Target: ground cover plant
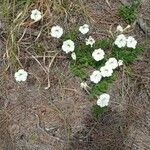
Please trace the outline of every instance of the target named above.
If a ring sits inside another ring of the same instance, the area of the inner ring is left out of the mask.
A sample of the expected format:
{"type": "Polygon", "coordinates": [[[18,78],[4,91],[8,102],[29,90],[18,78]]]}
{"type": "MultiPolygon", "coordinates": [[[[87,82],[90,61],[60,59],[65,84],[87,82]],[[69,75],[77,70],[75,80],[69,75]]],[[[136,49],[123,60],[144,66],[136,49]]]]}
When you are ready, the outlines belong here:
{"type": "MultiPolygon", "coordinates": [[[[137,41],[131,36],[126,37],[123,33],[131,26],[127,26],[124,30],[119,24],[114,34],[111,30],[112,37],[108,39],[105,39],[97,41],[90,36],[87,38],[81,40],[79,36],[83,36],[88,33],[90,29],[89,25],[85,24],[79,27],[79,29],[70,33],[66,33],[62,38],[63,42],[61,49],[72,58],[70,65],[72,72],[81,79],[81,86],[85,91],[89,93],[92,98],[98,97],[97,103],[98,107],[93,107],[92,111],[98,115],[97,112],[100,112],[102,113],[108,105],[110,98],[109,94],[106,94],[110,84],[115,80],[115,76],[114,69],[121,68],[123,64],[128,65],[134,61],[137,57],[142,48],[137,48],[137,41]],[[90,79],[91,83],[87,86],[86,80],[88,80],[89,74],[88,76],[87,69],[91,67],[96,70],[90,75],[90,79]],[[107,50],[105,55],[105,50],[102,49],[107,50]]],[[[61,38],[64,32],[62,27],[57,25],[52,27],[50,32],[51,36],[57,39],[61,38]]],[[[28,73],[22,69],[15,73],[15,77],[18,82],[22,81],[26,81],[28,73]]],[[[36,9],[31,11],[31,19],[37,22],[42,18],[41,12],[36,9]]]]}

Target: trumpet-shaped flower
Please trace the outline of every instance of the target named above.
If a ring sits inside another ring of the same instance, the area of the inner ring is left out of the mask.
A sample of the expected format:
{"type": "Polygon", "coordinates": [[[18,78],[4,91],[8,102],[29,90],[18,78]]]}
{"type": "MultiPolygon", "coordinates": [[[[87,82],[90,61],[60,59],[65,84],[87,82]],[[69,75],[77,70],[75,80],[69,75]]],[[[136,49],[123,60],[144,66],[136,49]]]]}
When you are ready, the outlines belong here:
{"type": "Polygon", "coordinates": [[[105,54],[103,50],[101,49],[95,49],[93,53],[92,52],[92,57],[97,61],[99,61],[103,59],[105,54]]]}
{"type": "Polygon", "coordinates": [[[102,67],[101,66],[100,70],[102,77],[108,77],[112,76],[113,71],[112,68],[113,67],[107,66],[106,65],[102,67]]]}
{"type": "Polygon", "coordinates": [[[123,64],[123,60],[119,60],[118,62],[118,66],[122,66],[123,64]]]}
{"type": "Polygon", "coordinates": [[[97,105],[101,107],[103,107],[108,106],[110,98],[110,96],[111,95],[104,93],[100,95],[97,101],[97,105]]]}
{"type": "Polygon", "coordinates": [[[76,55],[74,51],[72,54],[71,52],[71,58],[74,60],[76,60],[76,55]]]}
{"type": "Polygon", "coordinates": [[[101,72],[97,70],[95,71],[94,71],[90,77],[91,82],[95,83],[96,85],[99,81],[100,83],[100,81],[102,77],[101,73],[99,73],[101,72]]]}
{"type": "Polygon", "coordinates": [[[18,82],[22,81],[26,81],[28,74],[25,70],[21,69],[17,71],[14,75],[16,81],[18,82]]]}
{"type": "Polygon", "coordinates": [[[79,31],[83,34],[85,34],[89,32],[89,25],[85,24],[84,25],[79,27],[79,31]]]}
{"type": "Polygon", "coordinates": [[[63,33],[63,29],[59,26],[53,26],[51,29],[51,33],[50,33],[52,37],[59,38],[61,37],[63,33]]]}
{"type": "Polygon", "coordinates": [[[39,10],[35,9],[36,10],[32,10],[31,13],[30,18],[34,20],[34,21],[38,21],[42,18],[42,14],[39,10]]]}
{"type": "Polygon", "coordinates": [[[84,41],[86,41],[86,45],[91,45],[89,46],[93,47],[93,45],[95,42],[95,40],[91,37],[93,36],[89,36],[89,38],[84,41]]]}
{"type": "Polygon", "coordinates": [[[112,69],[116,69],[118,66],[118,60],[117,62],[116,58],[109,58],[107,62],[106,61],[105,65],[111,67],[112,69]]]}
{"type": "Polygon", "coordinates": [[[120,48],[125,47],[126,46],[127,40],[125,36],[126,35],[121,34],[119,35],[118,35],[116,39],[114,44],[118,46],[120,48]]]}
{"type": "Polygon", "coordinates": [[[131,36],[130,35],[127,39],[127,47],[130,48],[131,48],[135,49],[137,44],[137,41],[131,36]]]}
{"type": "Polygon", "coordinates": [[[122,26],[120,25],[118,25],[116,30],[118,33],[122,33],[124,30],[122,26]]]}
{"type": "Polygon", "coordinates": [[[65,41],[64,41],[62,46],[62,50],[67,53],[72,52],[74,51],[75,47],[75,45],[73,41],[71,40],[67,40],[65,41]]]}

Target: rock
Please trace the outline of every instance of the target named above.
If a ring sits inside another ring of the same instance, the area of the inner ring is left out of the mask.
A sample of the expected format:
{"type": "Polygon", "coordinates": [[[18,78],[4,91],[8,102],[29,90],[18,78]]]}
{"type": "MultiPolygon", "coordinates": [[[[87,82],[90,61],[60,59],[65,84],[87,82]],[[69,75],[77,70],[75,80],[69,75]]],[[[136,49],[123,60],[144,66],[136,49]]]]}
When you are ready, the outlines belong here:
{"type": "Polygon", "coordinates": [[[145,33],[146,34],[150,36],[150,20],[146,20],[142,17],[140,17],[137,19],[137,23],[138,23],[140,27],[145,33]]]}
{"type": "Polygon", "coordinates": [[[140,8],[138,12],[137,18],[137,22],[140,27],[146,34],[150,36],[150,1],[148,0],[141,0],[141,3],[140,8]]]}
{"type": "Polygon", "coordinates": [[[132,0],[120,0],[123,5],[128,6],[132,4],[132,0]]]}

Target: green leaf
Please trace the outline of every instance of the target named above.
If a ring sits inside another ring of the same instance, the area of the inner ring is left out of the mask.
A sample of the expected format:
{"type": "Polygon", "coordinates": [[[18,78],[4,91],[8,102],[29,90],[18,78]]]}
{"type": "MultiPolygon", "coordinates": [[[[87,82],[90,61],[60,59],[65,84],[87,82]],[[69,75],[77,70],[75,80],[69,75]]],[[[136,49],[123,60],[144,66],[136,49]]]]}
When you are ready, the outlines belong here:
{"type": "Polygon", "coordinates": [[[98,119],[100,115],[104,114],[103,113],[107,111],[107,107],[101,107],[97,105],[93,105],[95,106],[92,106],[91,111],[93,116],[98,119]]]}

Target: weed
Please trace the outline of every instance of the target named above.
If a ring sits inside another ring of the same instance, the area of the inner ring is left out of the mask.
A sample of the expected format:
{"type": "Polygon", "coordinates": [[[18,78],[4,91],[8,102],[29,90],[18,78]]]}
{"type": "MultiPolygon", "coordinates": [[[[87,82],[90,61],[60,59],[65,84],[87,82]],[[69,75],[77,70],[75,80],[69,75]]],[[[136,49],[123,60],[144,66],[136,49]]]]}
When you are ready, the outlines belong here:
{"type": "MultiPolygon", "coordinates": [[[[71,40],[73,39],[78,45],[76,44],[75,52],[76,56],[76,60],[71,60],[70,67],[71,70],[74,75],[79,77],[82,80],[87,80],[87,78],[89,78],[87,73],[87,69],[91,68],[99,70],[102,66],[105,66],[105,62],[106,64],[108,58],[113,57],[117,59],[117,60],[121,60],[127,65],[131,63],[136,59],[138,55],[143,49],[139,47],[133,48],[129,48],[126,46],[122,48],[119,48],[113,43],[114,39],[110,38],[96,41],[96,42],[93,47],[87,46],[85,43],[85,41],[79,40],[77,39],[79,39],[76,31],[73,33],[68,34],[67,38],[71,38],[71,40]],[[100,61],[96,61],[92,58],[92,54],[95,49],[98,49],[101,48],[105,51],[105,58],[100,61]]],[[[116,78],[116,74],[117,70],[115,71],[114,69],[114,72],[112,76],[108,78],[109,77],[102,78],[102,79],[99,83],[95,84],[90,83],[92,84],[88,85],[90,86],[89,93],[90,93],[89,98],[92,99],[97,98],[97,96],[103,93],[106,93],[110,85],[116,78]]],[[[104,109],[98,106],[93,106],[92,108],[92,112],[96,117],[102,113],[107,109],[105,107],[104,109]]]]}
{"type": "Polygon", "coordinates": [[[130,24],[134,22],[136,18],[136,11],[139,4],[140,3],[139,0],[133,0],[131,5],[127,6],[122,5],[119,9],[118,12],[119,12],[119,16],[121,16],[124,20],[126,23],[130,24]]]}

